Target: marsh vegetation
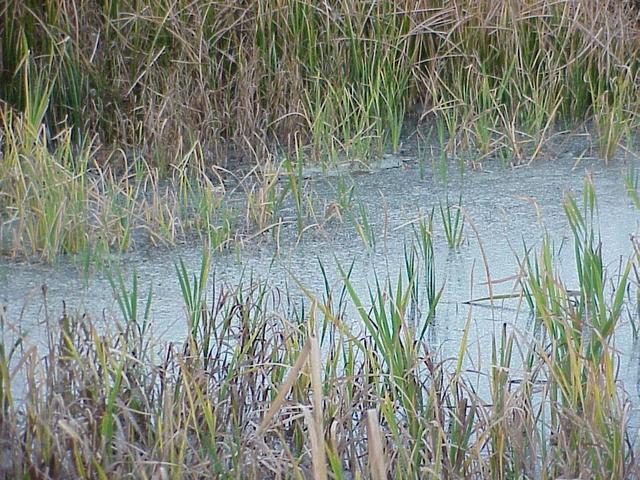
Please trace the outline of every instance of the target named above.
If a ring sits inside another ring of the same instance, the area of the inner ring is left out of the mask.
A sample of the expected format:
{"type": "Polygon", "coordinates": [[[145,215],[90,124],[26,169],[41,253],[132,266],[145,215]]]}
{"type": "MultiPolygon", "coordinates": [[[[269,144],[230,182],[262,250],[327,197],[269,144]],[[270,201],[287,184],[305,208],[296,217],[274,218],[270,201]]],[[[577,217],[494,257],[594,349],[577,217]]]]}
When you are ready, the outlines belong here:
{"type": "MultiPolygon", "coordinates": [[[[596,195],[588,178],[580,196],[566,194],[563,207],[570,228],[577,288],[570,288],[556,266],[558,251],[548,236],[536,247],[524,244],[517,262],[520,268],[509,294],[493,292],[503,280],[492,281],[487,267],[489,297],[473,299],[467,306],[467,319],[451,355],[445,354],[429,333],[436,323],[452,320],[437,314],[445,281],[433,248],[433,215],[418,221],[404,247],[404,259],[396,275],[373,276],[365,292],[351,280],[353,265],[335,265],[337,281],[327,277],[327,265],[317,264],[325,289],[315,293],[292,271],[293,284],[285,290],[247,276],[230,285],[212,281],[210,248],[206,246],[197,269],[189,270],[181,260],[175,262],[175,280],[182,295],[184,340],[156,337],[151,311],[152,294],[141,287],[147,279],[112,272],[109,277],[118,309],[103,320],[68,309],[52,314],[46,307],[43,320],[46,335],[38,348],[23,337],[3,345],[0,372],[4,476],[108,478],[130,475],[142,478],[198,478],[205,476],[248,478],[488,478],[633,478],[638,475],[634,429],[637,409],[617,375],[623,361],[616,348],[615,333],[624,321],[637,330],[639,244],[632,239],[627,257],[607,269],[596,224],[596,195]],[[498,323],[491,341],[482,347],[489,364],[477,371],[472,356],[474,305],[490,303],[500,310],[510,301],[530,319],[523,331],[506,322],[498,323]]],[[[440,241],[447,245],[443,225],[440,241]]]]}
{"type": "MultiPolygon", "coordinates": [[[[42,306],[31,319],[27,306],[4,306],[0,313],[0,474],[5,478],[376,478],[638,478],[638,397],[620,371],[633,360],[640,312],[640,189],[637,150],[639,101],[640,15],[634,3],[619,0],[371,2],[351,0],[161,1],[8,0],[0,9],[0,233],[1,267],[41,263],[45,269],[71,265],[85,277],[103,276],[116,309],[60,304],[77,273],[53,286],[44,278],[38,297],[42,306]],[[598,157],[604,168],[617,169],[624,199],[607,218],[629,223],[613,231],[625,246],[612,261],[602,235],[597,196],[606,195],[583,168],[561,169],[585,182],[561,196],[561,233],[544,225],[538,202],[526,187],[508,194],[531,204],[533,227],[502,244],[479,225],[501,207],[499,182],[468,190],[464,180],[480,171],[545,164],[551,172],[565,149],[576,166],[598,157]],[[350,252],[323,259],[302,253],[298,269],[283,268],[281,283],[246,272],[220,282],[215,275],[220,258],[231,251],[240,264],[245,246],[267,245],[271,260],[308,239],[326,250],[336,248],[341,231],[348,231],[350,252]],[[156,252],[157,247],[171,260],[161,276],[177,286],[171,321],[181,326],[167,334],[156,320],[154,278],[127,266],[133,251],[156,252]],[[392,180],[382,165],[391,166],[435,192],[428,203],[410,192],[407,176],[394,179],[401,202],[389,202],[384,192],[360,195],[366,173],[392,180]],[[442,266],[465,255],[472,260],[468,278],[459,278],[442,266]],[[496,279],[493,251],[513,259],[514,273],[496,279]],[[448,282],[469,282],[465,298],[447,298],[448,282]],[[185,245],[197,250],[197,262],[185,261],[177,250],[185,245]],[[355,279],[361,258],[372,262],[365,281],[355,279]],[[436,333],[451,327],[454,346],[441,344],[436,333]],[[489,213],[480,219],[470,214],[475,201],[489,213]],[[396,232],[404,234],[394,255],[388,246],[396,232]],[[330,186],[319,193],[317,178],[330,186]]],[[[0,295],[13,295],[21,281],[0,272],[0,295]]]]}
{"type": "Polygon", "coordinates": [[[10,0],[2,8],[0,75],[2,161],[0,167],[3,252],[12,255],[53,259],[60,253],[123,251],[141,242],[171,246],[195,235],[221,247],[274,226],[282,220],[278,210],[285,196],[295,200],[298,230],[311,215],[301,179],[302,162],[333,166],[346,160],[365,165],[386,151],[398,151],[408,138],[441,161],[480,169],[486,163],[527,164],[554,154],[549,145],[567,130],[584,131],[603,160],[610,161],[621,147],[628,148],[638,121],[638,13],[632,2],[594,0],[547,2],[411,2],[388,0],[373,3],[353,1],[322,2],[261,0],[238,4],[224,1],[160,2],[109,0],[105,2],[10,0]],[[232,211],[225,192],[243,190],[250,201],[247,209],[232,211]]]}

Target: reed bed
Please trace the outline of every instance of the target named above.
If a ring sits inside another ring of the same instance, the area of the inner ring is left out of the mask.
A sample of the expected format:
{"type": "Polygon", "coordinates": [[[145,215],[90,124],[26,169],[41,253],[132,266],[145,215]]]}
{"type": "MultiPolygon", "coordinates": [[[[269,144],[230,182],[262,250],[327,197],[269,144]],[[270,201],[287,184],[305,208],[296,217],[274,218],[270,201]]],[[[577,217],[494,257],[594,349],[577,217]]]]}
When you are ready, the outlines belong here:
{"type": "MultiPolygon", "coordinates": [[[[387,149],[398,150],[408,132],[429,132],[442,157],[478,165],[495,160],[518,165],[536,161],[559,130],[586,127],[598,155],[608,162],[637,131],[639,28],[635,3],[616,0],[499,1],[457,0],[452,2],[260,0],[252,1],[7,0],[0,8],[0,245],[1,253],[54,260],[60,254],[81,254],[89,263],[104,253],[127,250],[140,241],[172,246],[196,233],[212,249],[292,223],[300,235],[318,219],[302,171],[303,163],[348,157],[363,163],[387,149]],[[227,179],[236,177],[245,202],[239,213],[227,199],[227,179]],[[283,219],[284,204],[291,205],[294,217],[283,219]],[[249,175],[239,175],[238,162],[248,167],[249,175]]],[[[531,311],[533,330],[526,335],[504,326],[491,341],[491,367],[479,374],[466,368],[472,306],[456,357],[443,357],[428,339],[442,293],[432,248],[433,214],[418,224],[398,278],[376,278],[364,296],[351,282],[349,268],[340,267],[341,280],[319,297],[300,283],[295,291],[281,291],[251,279],[230,286],[210,283],[208,248],[196,274],[177,261],[176,274],[185,306],[185,338],[164,343],[154,336],[150,294],[141,293],[138,280],[113,271],[110,279],[119,310],[99,319],[80,312],[43,310],[46,345],[30,345],[13,322],[0,311],[0,476],[7,478],[378,478],[635,478],[640,475],[629,401],[617,376],[620,360],[613,338],[625,310],[637,318],[639,245],[633,238],[632,252],[615,276],[606,270],[594,222],[596,196],[588,180],[581,201],[567,195],[565,209],[573,236],[579,290],[570,290],[555,271],[551,241],[521,258],[520,295],[531,311]],[[635,291],[635,313],[627,306],[635,291]]],[[[376,239],[364,204],[353,206],[353,187],[339,180],[337,198],[324,213],[329,218],[349,217],[367,249],[376,250],[376,239]]],[[[466,222],[459,204],[441,203],[440,218],[450,247],[460,247],[466,222]]],[[[631,203],[639,206],[637,170],[630,168],[624,179],[631,203]]]]}
{"type": "Polygon", "coordinates": [[[559,119],[576,124],[592,118],[603,157],[609,158],[621,137],[635,121],[637,94],[638,13],[632,2],[583,0],[496,2],[458,0],[454,2],[415,2],[388,0],[372,3],[349,0],[315,2],[259,0],[239,4],[222,1],[173,1],[159,2],[110,0],[97,4],[75,0],[47,2],[12,0],[4,4],[0,98],[19,111],[24,111],[33,92],[45,88],[49,97],[45,120],[51,132],[70,126],[78,138],[97,136],[101,145],[141,150],[158,166],[169,169],[174,152],[197,139],[209,151],[221,153],[210,162],[224,161],[232,149],[262,153],[276,142],[294,148],[309,146],[315,156],[341,151],[364,155],[387,146],[398,148],[407,111],[436,117],[452,145],[472,145],[484,154],[504,149],[517,156],[534,153],[559,119]]]}
{"type": "Polygon", "coordinates": [[[404,265],[396,278],[375,277],[364,296],[351,280],[350,269],[339,267],[340,278],[315,295],[298,281],[295,290],[279,290],[247,277],[232,285],[211,283],[209,249],[205,249],[200,269],[190,273],[182,262],[176,263],[176,280],[181,288],[185,310],[184,338],[161,342],[154,336],[151,312],[152,295],[140,291],[138,277],[113,273],[111,282],[119,310],[98,321],[87,314],[44,311],[45,343],[36,346],[15,335],[5,314],[1,317],[4,335],[0,350],[0,402],[1,474],[8,478],[315,478],[638,478],[639,471],[631,404],[616,374],[621,362],[614,335],[626,309],[633,315],[627,296],[636,290],[640,247],[634,239],[620,271],[610,272],[602,265],[602,248],[594,221],[596,201],[592,183],[587,178],[582,199],[567,195],[564,208],[572,230],[579,289],[570,291],[554,268],[556,252],[548,239],[535,251],[525,245],[518,282],[522,291],[512,297],[530,308],[531,321],[520,329],[504,324],[485,347],[491,361],[479,372],[468,352],[473,306],[455,355],[443,355],[426,332],[436,322],[447,321],[436,314],[442,289],[432,247],[432,216],[415,226],[415,240],[406,245],[404,265]]]}
{"type": "Polygon", "coordinates": [[[530,163],[543,154],[550,138],[566,128],[587,127],[593,147],[606,162],[614,157],[619,145],[633,143],[638,111],[638,11],[634,2],[611,0],[409,2],[404,0],[358,1],[259,0],[247,2],[170,0],[161,2],[118,0],[100,2],[9,0],[0,7],[0,114],[2,122],[0,178],[4,252],[53,258],[59,253],[131,247],[134,230],[146,234],[155,243],[174,245],[186,231],[195,231],[223,245],[240,230],[242,212],[231,216],[213,189],[240,164],[255,166],[263,185],[247,184],[244,189],[254,195],[245,221],[260,232],[278,222],[276,208],[282,199],[273,182],[274,172],[288,181],[283,194],[295,201],[297,230],[305,231],[304,219],[313,215],[301,184],[300,163],[311,161],[333,162],[344,156],[364,162],[388,149],[397,150],[412,131],[435,143],[443,158],[456,157],[477,166],[496,158],[511,164],[530,163]],[[192,195],[197,215],[185,215],[185,193],[192,195]],[[161,186],[168,179],[170,191],[161,186]]]}
{"type": "Polygon", "coordinates": [[[202,162],[193,158],[203,156],[197,145],[181,154],[169,179],[164,179],[158,170],[139,158],[126,163],[122,174],[96,165],[93,158],[97,147],[91,142],[74,145],[72,130],[68,128],[49,139],[49,133],[41,122],[5,109],[2,128],[5,134],[3,157],[0,163],[0,206],[2,213],[0,236],[2,253],[54,261],[61,254],[77,254],[98,260],[110,252],[125,252],[137,242],[156,245],[172,246],[190,236],[197,235],[221,247],[230,240],[232,220],[224,201],[224,187],[211,181],[202,171],[202,162]]]}

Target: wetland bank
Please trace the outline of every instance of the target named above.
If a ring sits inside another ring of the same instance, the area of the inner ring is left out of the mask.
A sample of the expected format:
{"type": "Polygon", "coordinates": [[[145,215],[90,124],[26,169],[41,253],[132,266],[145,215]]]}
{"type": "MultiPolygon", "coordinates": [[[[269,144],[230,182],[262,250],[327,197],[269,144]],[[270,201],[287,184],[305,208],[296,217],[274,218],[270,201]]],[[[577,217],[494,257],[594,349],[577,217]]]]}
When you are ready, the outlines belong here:
{"type": "Polygon", "coordinates": [[[638,376],[640,177],[637,159],[639,18],[634,3],[581,1],[537,2],[270,1],[110,2],[9,2],[2,10],[2,157],[0,161],[0,288],[2,339],[0,354],[0,475],[6,478],[638,478],[638,376]]]}

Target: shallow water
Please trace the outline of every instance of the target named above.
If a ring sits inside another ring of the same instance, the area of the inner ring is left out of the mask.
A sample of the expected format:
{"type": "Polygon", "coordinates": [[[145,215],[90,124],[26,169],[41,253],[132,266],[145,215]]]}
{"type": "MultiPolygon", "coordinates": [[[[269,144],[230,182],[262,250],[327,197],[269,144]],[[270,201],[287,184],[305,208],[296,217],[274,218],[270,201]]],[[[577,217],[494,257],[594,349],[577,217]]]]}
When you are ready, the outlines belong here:
{"type": "MultiPolygon", "coordinates": [[[[373,250],[367,249],[346,214],[342,223],[335,220],[322,228],[310,229],[299,242],[294,227],[284,228],[278,245],[268,237],[241,249],[213,253],[211,271],[216,280],[234,285],[251,277],[281,288],[288,287],[293,296],[302,297],[293,276],[317,295],[324,293],[324,280],[317,262],[323,262],[330,281],[340,283],[339,265],[348,268],[353,261],[352,284],[365,297],[376,275],[383,281],[389,274],[394,280],[404,263],[404,246],[413,236],[411,221],[428,212],[448,195],[454,202],[462,191],[464,208],[477,230],[477,235],[467,224],[463,246],[454,251],[447,246],[438,212],[434,215],[436,273],[438,285],[445,284],[444,295],[438,307],[436,320],[429,333],[429,340],[444,358],[457,356],[463,330],[470,313],[472,319],[465,367],[481,375],[489,370],[491,359],[491,341],[505,323],[517,331],[524,341],[530,336],[528,308],[515,300],[470,306],[466,301],[489,296],[480,244],[484,249],[492,280],[514,276],[518,271],[517,257],[524,255],[523,241],[529,247],[538,248],[546,231],[559,252],[557,265],[568,288],[577,288],[571,233],[561,204],[567,191],[581,192],[585,174],[592,175],[598,196],[599,222],[605,264],[611,276],[632,252],[630,236],[640,233],[640,216],[627,198],[621,175],[624,165],[605,166],[601,161],[575,163],[575,158],[569,155],[550,162],[538,162],[530,167],[513,169],[497,166],[490,171],[467,171],[463,176],[451,174],[446,182],[427,169],[422,177],[416,161],[406,158],[387,163],[396,166],[379,172],[354,174],[346,180],[356,185],[352,213],[358,218],[359,203],[364,205],[377,243],[373,250]]],[[[19,326],[29,343],[45,342],[42,286],[47,285],[47,313],[54,319],[60,316],[63,300],[70,310],[86,311],[96,319],[117,317],[118,308],[107,279],[101,273],[85,278],[71,261],[63,259],[54,267],[0,260],[0,301],[6,305],[6,320],[9,325],[19,326]]],[[[151,310],[156,334],[165,339],[175,340],[185,337],[186,325],[182,298],[175,271],[175,259],[182,258],[190,271],[198,272],[201,259],[201,246],[191,245],[170,250],[144,250],[123,255],[119,259],[129,273],[137,271],[142,301],[150,287],[153,293],[151,310]]],[[[620,378],[634,405],[639,405],[639,361],[629,316],[624,313],[615,337],[616,347],[621,353],[620,378]]],[[[308,182],[306,191],[312,191],[321,216],[325,206],[336,199],[337,176],[314,175],[308,182]]],[[[510,281],[494,285],[494,295],[511,292],[514,284],[510,281]]],[[[360,322],[354,314],[354,326],[360,322]]]]}

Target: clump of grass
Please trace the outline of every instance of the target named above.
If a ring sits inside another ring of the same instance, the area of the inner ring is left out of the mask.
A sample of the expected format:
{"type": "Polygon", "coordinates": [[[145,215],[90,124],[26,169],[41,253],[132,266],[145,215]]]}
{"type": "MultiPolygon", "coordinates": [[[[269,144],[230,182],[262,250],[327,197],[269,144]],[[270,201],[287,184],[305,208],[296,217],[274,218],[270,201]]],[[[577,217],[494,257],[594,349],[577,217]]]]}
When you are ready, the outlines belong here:
{"type": "Polygon", "coordinates": [[[626,432],[620,426],[627,416],[618,396],[615,373],[616,358],[612,344],[613,334],[620,319],[632,261],[628,261],[617,278],[610,302],[605,290],[608,282],[602,259],[601,245],[594,233],[594,219],[596,208],[596,199],[593,185],[588,178],[585,182],[581,209],[572,195],[566,196],[565,211],[574,235],[574,244],[579,290],[570,291],[553,268],[553,252],[549,240],[545,239],[540,254],[532,264],[527,255],[525,293],[537,319],[544,328],[544,342],[551,342],[552,352],[540,350],[538,354],[550,369],[549,396],[559,406],[551,411],[550,426],[555,436],[555,442],[572,453],[567,455],[568,464],[560,467],[552,461],[549,466],[559,473],[568,467],[573,475],[586,465],[595,469],[603,461],[610,466],[609,474],[616,476],[624,474],[618,469],[626,456],[621,446],[625,441],[626,432]],[[605,442],[604,451],[595,450],[590,443],[593,438],[599,438],[605,442]]]}
{"type": "Polygon", "coordinates": [[[313,212],[310,199],[306,197],[303,174],[303,160],[300,151],[296,162],[292,162],[289,158],[284,160],[283,165],[287,179],[285,191],[283,192],[283,196],[288,194],[293,198],[295,213],[295,222],[299,236],[304,232],[307,215],[307,210],[313,212]]]}
{"type": "Polygon", "coordinates": [[[376,246],[376,235],[370,223],[366,207],[363,203],[359,203],[358,214],[353,213],[353,222],[357,233],[367,249],[373,251],[376,246]]]}
{"type": "Polygon", "coordinates": [[[253,225],[261,232],[271,228],[281,221],[281,212],[284,195],[283,190],[278,181],[280,175],[279,168],[275,168],[272,162],[267,162],[266,164],[257,169],[256,181],[246,193],[247,201],[246,215],[247,219],[247,224],[253,225]]]}
{"type": "Polygon", "coordinates": [[[335,188],[335,199],[327,205],[325,207],[325,222],[335,217],[342,222],[344,214],[351,214],[354,199],[355,185],[352,180],[347,177],[341,175],[337,177],[335,188]]]}
{"type": "Polygon", "coordinates": [[[139,160],[132,162],[125,156],[123,174],[109,168],[102,168],[95,163],[96,147],[92,141],[77,143],[72,128],[64,128],[54,138],[44,122],[54,87],[43,72],[35,78],[25,74],[25,111],[21,114],[5,105],[0,113],[2,145],[2,161],[0,165],[0,184],[3,190],[0,196],[2,252],[13,255],[36,256],[52,262],[60,254],[78,254],[100,258],[112,251],[127,251],[143,236],[154,244],[173,245],[193,231],[212,238],[219,247],[225,245],[230,235],[230,221],[221,217],[223,195],[206,174],[201,151],[196,143],[175,162],[174,175],[170,182],[163,185],[158,170],[139,160]]]}
{"type": "Polygon", "coordinates": [[[127,176],[119,178],[111,171],[103,170],[90,163],[95,147],[90,143],[74,148],[72,141],[72,132],[69,128],[51,140],[42,124],[31,124],[27,117],[5,109],[2,113],[4,143],[3,161],[0,167],[3,189],[0,200],[3,210],[3,251],[13,255],[37,256],[53,262],[59,254],[82,254],[89,251],[99,257],[114,251],[123,252],[134,246],[135,242],[145,238],[153,244],[172,245],[194,232],[213,238],[218,246],[225,245],[231,235],[230,220],[220,217],[223,211],[222,196],[206,176],[193,174],[188,181],[178,178],[163,186],[156,170],[146,170],[141,181],[133,181],[127,176]]]}
{"type": "MultiPolygon", "coordinates": [[[[203,310],[207,310],[204,296],[207,288],[208,273],[210,268],[209,247],[205,244],[204,251],[202,256],[200,272],[197,276],[195,275],[190,279],[184,262],[180,259],[179,264],[176,264],[176,271],[183,299],[186,307],[189,320],[189,330],[192,338],[196,339],[198,330],[200,326],[203,310]]],[[[206,336],[203,336],[205,341],[207,340],[206,336]]]]}
{"type": "MultiPolygon", "coordinates": [[[[12,250],[22,250],[31,255],[38,254],[47,259],[52,259],[60,252],[76,253],[88,245],[89,206],[91,191],[85,180],[92,144],[87,144],[76,155],[71,140],[71,130],[64,131],[54,140],[55,150],[51,153],[46,131],[38,119],[40,112],[29,110],[24,117],[18,116],[6,108],[2,113],[4,145],[3,161],[0,166],[3,190],[0,200],[5,214],[5,221],[12,250]]],[[[34,104],[34,110],[42,110],[34,104]]]]}
{"type": "Polygon", "coordinates": [[[444,289],[444,285],[438,289],[436,283],[436,269],[432,235],[433,227],[433,209],[427,219],[421,218],[414,232],[419,251],[423,260],[423,267],[424,285],[428,312],[427,317],[428,323],[434,319],[437,307],[444,289]]]}
{"type": "Polygon", "coordinates": [[[464,219],[462,208],[462,195],[460,195],[457,206],[450,204],[448,196],[444,205],[440,202],[439,207],[440,215],[447,243],[450,248],[458,248],[461,244],[463,239],[464,219]]]}
{"type": "Polygon", "coordinates": [[[609,82],[605,82],[601,79],[596,80],[597,86],[591,86],[591,91],[594,114],[594,121],[597,131],[597,144],[600,154],[606,162],[612,159],[622,139],[628,135],[633,118],[628,109],[635,99],[633,88],[630,83],[634,81],[630,74],[621,72],[619,76],[613,78],[609,82]]]}

